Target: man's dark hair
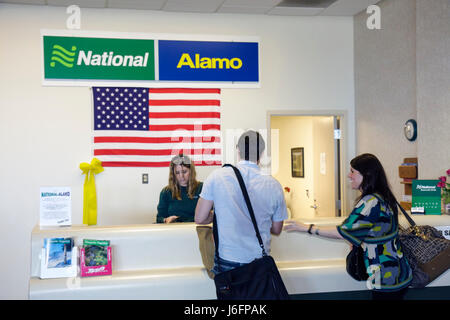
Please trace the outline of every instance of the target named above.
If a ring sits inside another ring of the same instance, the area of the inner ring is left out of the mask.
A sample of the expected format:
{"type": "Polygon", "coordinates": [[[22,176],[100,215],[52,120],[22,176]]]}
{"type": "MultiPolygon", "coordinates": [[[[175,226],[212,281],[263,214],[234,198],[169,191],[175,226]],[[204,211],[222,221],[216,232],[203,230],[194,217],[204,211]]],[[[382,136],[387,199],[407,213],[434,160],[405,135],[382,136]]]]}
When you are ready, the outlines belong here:
{"type": "Polygon", "coordinates": [[[257,131],[250,130],[243,133],[239,139],[237,147],[239,151],[240,159],[258,163],[262,154],[265,149],[265,144],[264,140],[261,135],[257,131]]]}

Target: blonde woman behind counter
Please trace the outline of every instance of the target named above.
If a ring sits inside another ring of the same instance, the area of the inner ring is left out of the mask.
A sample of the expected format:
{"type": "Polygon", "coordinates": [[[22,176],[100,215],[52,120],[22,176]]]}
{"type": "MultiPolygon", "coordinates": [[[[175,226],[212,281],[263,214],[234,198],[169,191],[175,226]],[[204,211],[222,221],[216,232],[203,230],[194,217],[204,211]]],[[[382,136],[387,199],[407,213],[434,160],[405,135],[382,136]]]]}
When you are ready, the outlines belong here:
{"type": "Polygon", "coordinates": [[[195,209],[198,201],[199,195],[202,189],[203,183],[196,180],[196,173],[194,164],[189,157],[181,154],[174,157],[170,162],[169,175],[169,184],[161,190],[157,211],[158,211],[156,221],[158,223],[187,222],[194,222],[195,209]]]}

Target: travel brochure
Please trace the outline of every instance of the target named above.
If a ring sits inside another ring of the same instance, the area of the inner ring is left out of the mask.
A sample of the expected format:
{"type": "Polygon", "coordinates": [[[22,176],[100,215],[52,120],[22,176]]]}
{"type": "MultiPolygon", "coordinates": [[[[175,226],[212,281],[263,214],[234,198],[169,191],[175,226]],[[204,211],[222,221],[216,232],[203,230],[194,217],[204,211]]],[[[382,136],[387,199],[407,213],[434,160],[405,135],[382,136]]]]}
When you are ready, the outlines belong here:
{"type": "Polygon", "coordinates": [[[72,266],[72,258],[73,238],[55,238],[53,239],[44,239],[44,248],[46,248],[46,252],[47,268],[64,268],[72,266]]]}
{"type": "Polygon", "coordinates": [[[80,250],[80,263],[78,264],[78,247],[74,245],[74,239],[70,237],[66,238],[44,238],[41,254],[41,267],[40,278],[44,279],[49,278],[76,277],[78,273],[78,266],[80,267],[80,274],[82,277],[89,276],[112,275],[111,252],[110,240],[93,240],[87,239],[83,240],[83,244],[80,250]]]}
{"type": "Polygon", "coordinates": [[[81,248],[80,261],[81,276],[83,277],[87,276],[108,275],[112,275],[111,260],[111,251],[110,242],[105,240],[91,240],[85,239],[83,242],[83,247],[81,248]]]}
{"type": "Polygon", "coordinates": [[[75,277],[77,274],[77,261],[78,255],[77,248],[74,244],[73,238],[46,238],[44,241],[43,247],[41,251],[41,269],[40,278],[47,278],[75,277]]]}

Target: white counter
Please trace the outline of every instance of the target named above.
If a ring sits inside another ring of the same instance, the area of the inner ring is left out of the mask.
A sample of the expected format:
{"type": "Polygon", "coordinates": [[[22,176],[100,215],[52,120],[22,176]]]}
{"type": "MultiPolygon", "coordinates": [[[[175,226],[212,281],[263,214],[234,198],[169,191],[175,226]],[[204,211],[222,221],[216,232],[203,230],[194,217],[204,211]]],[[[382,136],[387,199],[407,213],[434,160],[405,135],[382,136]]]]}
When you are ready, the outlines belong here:
{"type": "MultiPolygon", "coordinates": [[[[31,271],[29,291],[29,299],[216,299],[214,282],[209,278],[202,264],[195,224],[189,223],[168,225],[161,224],[110,226],[76,226],[60,228],[41,228],[37,226],[32,230],[31,245],[31,271]],[[111,241],[113,274],[109,276],[83,278],[39,279],[40,260],[39,255],[44,239],[52,237],[73,237],[76,245],[81,245],[83,239],[102,239],[111,241]]],[[[281,236],[273,237],[271,254],[276,261],[289,293],[294,294],[367,290],[364,282],[358,282],[349,277],[345,270],[345,258],[349,250],[349,245],[344,241],[326,239],[306,234],[282,232],[281,236]]],[[[427,224],[435,226],[450,226],[450,216],[412,216],[417,224],[427,224]]],[[[318,225],[336,225],[342,222],[342,218],[321,218],[301,221],[318,225]]],[[[450,271],[435,280],[430,286],[450,286],[450,271]]],[[[406,225],[402,217],[401,224],[406,225]]]]}

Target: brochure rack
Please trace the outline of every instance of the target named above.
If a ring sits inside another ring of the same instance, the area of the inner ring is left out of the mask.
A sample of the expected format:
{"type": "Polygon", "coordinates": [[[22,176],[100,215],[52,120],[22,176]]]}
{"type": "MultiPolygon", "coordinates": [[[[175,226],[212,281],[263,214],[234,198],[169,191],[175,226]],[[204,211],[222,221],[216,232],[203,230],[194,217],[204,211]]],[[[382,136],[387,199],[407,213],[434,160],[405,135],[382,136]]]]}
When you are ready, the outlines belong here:
{"type": "Polygon", "coordinates": [[[42,248],[40,258],[40,279],[53,278],[58,278],[77,277],[77,272],[78,266],[77,268],[78,252],[77,247],[74,247],[71,252],[71,259],[72,263],[71,266],[63,268],[48,268],[45,263],[46,262],[45,255],[46,257],[46,252],[45,248],[42,248]]]}

